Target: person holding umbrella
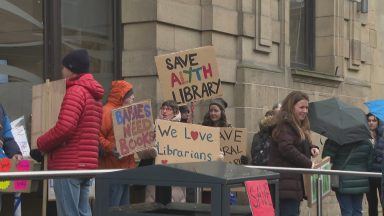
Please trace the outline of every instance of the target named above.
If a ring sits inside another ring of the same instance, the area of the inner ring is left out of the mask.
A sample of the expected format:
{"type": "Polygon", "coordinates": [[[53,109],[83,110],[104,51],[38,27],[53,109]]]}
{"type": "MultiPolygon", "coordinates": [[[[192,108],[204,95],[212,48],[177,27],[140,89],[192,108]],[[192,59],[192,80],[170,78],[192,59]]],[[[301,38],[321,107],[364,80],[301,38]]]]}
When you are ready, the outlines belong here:
{"type": "MultiPolygon", "coordinates": [[[[327,139],[325,143],[322,156],[323,158],[329,156],[332,164],[332,169],[337,170],[344,170],[365,172],[368,171],[371,163],[372,145],[369,139],[367,139],[341,145],[334,141],[329,139],[327,139]]],[[[342,216],[358,215],[362,215],[362,205],[363,195],[369,191],[369,184],[368,177],[346,176],[340,176],[336,177],[332,176],[331,182],[332,190],[334,190],[339,204],[342,216]]]]}
{"type": "MultiPolygon", "coordinates": [[[[381,167],[383,159],[384,145],[384,139],[379,132],[379,128],[380,122],[378,118],[372,113],[368,113],[367,116],[368,125],[371,133],[371,138],[372,136],[371,142],[373,145],[372,166],[370,171],[375,172],[381,172],[381,167]]],[[[378,198],[377,193],[381,194],[381,178],[369,178],[369,186],[370,190],[366,195],[368,203],[369,209],[369,216],[378,216],[378,198]]],[[[379,196],[381,201],[382,197],[379,196]]],[[[384,213],[384,208],[383,211],[384,213]]]]}
{"type": "MultiPolygon", "coordinates": [[[[270,149],[270,155],[268,163],[269,166],[306,168],[311,168],[314,164],[311,160],[311,156],[315,157],[320,154],[317,146],[312,145],[310,134],[310,124],[307,116],[309,99],[308,95],[299,91],[293,91],[284,99],[280,110],[276,116],[276,125],[272,131],[272,141],[270,149]]],[[[303,178],[302,174],[292,173],[281,173],[279,190],[280,206],[280,215],[284,216],[285,215],[299,215],[300,207],[300,203],[304,197],[303,178]]]]}
{"type": "MultiPolygon", "coordinates": [[[[336,98],[330,98],[330,99],[314,102],[309,105],[310,109],[309,118],[312,130],[328,138],[325,143],[322,155],[323,158],[329,156],[332,164],[332,169],[337,170],[362,171],[368,171],[370,166],[371,156],[373,147],[370,141],[371,136],[369,130],[365,113],[359,108],[346,103],[336,98]]],[[[368,177],[344,176],[331,176],[331,183],[332,189],[336,192],[336,196],[343,216],[348,215],[362,215],[362,201],[364,193],[369,192],[369,186],[368,177]]]]}

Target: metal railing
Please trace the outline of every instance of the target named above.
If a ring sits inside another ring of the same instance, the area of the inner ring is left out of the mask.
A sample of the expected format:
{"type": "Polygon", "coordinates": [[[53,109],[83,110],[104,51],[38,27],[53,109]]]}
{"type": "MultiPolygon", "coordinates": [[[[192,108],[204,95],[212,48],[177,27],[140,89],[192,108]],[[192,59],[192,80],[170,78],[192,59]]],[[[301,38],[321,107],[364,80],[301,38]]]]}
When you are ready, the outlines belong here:
{"type": "Polygon", "coordinates": [[[40,171],[6,172],[0,172],[0,180],[13,180],[17,179],[34,180],[53,179],[58,178],[68,178],[79,177],[77,178],[87,177],[92,178],[98,175],[113,172],[120,171],[124,169],[99,169],[97,170],[64,170],[44,171],[40,171]]]}
{"type": "MultiPolygon", "coordinates": [[[[0,172],[0,180],[13,180],[17,179],[38,180],[60,178],[87,177],[92,178],[98,175],[113,172],[120,171],[124,169],[101,169],[99,170],[68,170],[46,171],[38,171],[16,172],[0,172]]],[[[381,178],[383,173],[369,172],[346,171],[338,170],[326,170],[316,169],[296,168],[280,167],[258,166],[245,166],[249,168],[260,169],[278,172],[287,172],[303,174],[335,175],[344,176],[351,176],[374,177],[381,178]]],[[[322,178],[316,178],[317,190],[317,215],[322,216],[322,178]]]]}
{"type": "MultiPolygon", "coordinates": [[[[302,168],[297,168],[281,167],[259,166],[247,166],[245,167],[251,168],[260,169],[278,172],[286,172],[304,174],[309,174],[328,175],[349,176],[375,177],[377,178],[382,177],[382,173],[372,172],[361,172],[355,171],[333,170],[312,169],[302,168]]],[[[317,198],[316,202],[317,206],[317,214],[318,216],[322,216],[322,178],[317,177],[319,178],[316,178],[317,194],[317,198]]]]}

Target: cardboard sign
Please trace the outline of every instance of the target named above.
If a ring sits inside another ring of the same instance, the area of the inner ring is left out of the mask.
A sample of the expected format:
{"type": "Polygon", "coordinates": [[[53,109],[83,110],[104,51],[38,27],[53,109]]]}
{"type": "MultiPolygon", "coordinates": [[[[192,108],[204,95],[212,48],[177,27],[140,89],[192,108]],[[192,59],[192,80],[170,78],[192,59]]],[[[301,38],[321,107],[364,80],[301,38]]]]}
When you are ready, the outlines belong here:
{"type": "MultiPolygon", "coordinates": [[[[308,174],[304,174],[303,177],[305,193],[307,198],[308,207],[311,207],[316,203],[317,199],[317,181],[316,183],[317,178],[321,178],[322,180],[322,198],[330,194],[331,190],[331,176],[329,175],[308,174]]],[[[316,164],[315,165],[313,169],[318,169],[331,170],[330,158],[329,157],[325,157],[320,163],[316,164]]]]}
{"type": "Polygon", "coordinates": [[[37,149],[37,138],[46,132],[56,124],[60,110],[61,106],[66,90],[66,82],[64,78],[60,80],[52,81],[53,82],[48,81],[45,83],[32,86],[32,108],[31,145],[31,149],[37,149]]]}
{"type": "Polygon", "coordinates": [[[213,161],[219,159],[220,143],[220,133],[219,128],[208,127],[199,125],[175,122],[163,120],[156,120],[156,142],[155,146],[157,150],[158,154],[155,161],[156,164],[181,163],[188,162],[209,161],[213,161]]]}
{"type": "Polygon", "coordinates": [[[220,128],[220,148],[221,150],[224,154],[224,161],[227,162],[236,164],[240,164],[240,158],[241,156],[246,154],[247,132],[245,128],[231,128],[227,127],[229,128],[220,128]]]}
{"type": "MultiPolygon", "coordinates": [[[[19,161],[6,158],[2,158],[1,160],[0,158],[0,172],[17,172],[30,171],[34,170],[34,164],[33,160],[21,160],[19,161]]],[[[4,181],[0,181],[0,192],[30,192],[31,190],[31,181],[29,180],[2,180],[4,181]]]]}
{"type": "Polygon", "coordinates": [[[112,110],[113,126],[114,134],[116,142],[116,146],[117,150],[121,157],[133,154],[136,152],[153,147],[154,145],[154,126],[152,116],[152,109],[150,100],[146,100],[141,102],[136,103],[120,108],[112,110]]]}
{"type": "Polygon", "coordinates": [[[180,104],[186,104],[186,103],[218,97],[223,95],[217,62],[215,56],[214,46],[208,46],[164,55],[156,56],[155,60],[164,99],[169,100],[173,100],[180,104]]]}
{"type": "Polygon", "coordinates": [[[259,215],[268,216],[274,216],[275,214],[271,197],[267,181],[265,180],[257,180],[253,181],[246,181],[245,184],[248,197],[250,206],[252,213],[253,216],[259,215]]]}

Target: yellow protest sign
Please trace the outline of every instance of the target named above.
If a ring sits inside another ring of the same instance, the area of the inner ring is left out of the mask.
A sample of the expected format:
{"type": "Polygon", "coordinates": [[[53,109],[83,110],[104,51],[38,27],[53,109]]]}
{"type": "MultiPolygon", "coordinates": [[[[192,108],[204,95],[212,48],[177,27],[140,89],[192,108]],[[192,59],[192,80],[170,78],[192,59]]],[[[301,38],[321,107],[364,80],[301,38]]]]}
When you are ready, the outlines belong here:
{"type": "Polygon", "coordinates": [[[226,128],[220,128],[220,148],[221,150],[224,154],[224,161],[229,162],[229,163],[240,164],[240,158],[242,155],[246,155],[247,132],[248,131],[244,128],[232,128],[228,127],[226,128]]]}
{"type": "Polygon", "coordinates": [[[208,46],[157,56],[155,58],[156,66],[164,99],[169,100],[173,100],[180,104],[186,104],[186,103],[218,97],[223,95],[223,91],[221,85],[217,63],[213,46],[208,46]]]}
{"type": "Polygon", "coordinates": [[[208,127],[199,125],[175,122],[163,120],[156,120],[156,142],[155,147],[158,153],[155,162],[158,164],[179,163],[205,161],[213,161],[219,159],[220,145],[220,133],[219,128],[208,127]]]}
{"type": "Polygon", "coordinates": [[[113,127],[117,150],[121,157],[133,154],[136,152],[147,149],[153,147],[154,143],[154,125],[153,123],[151,103],[149,99],[141,102],[136,103],[116,109],[112,110],[113,127]]]}

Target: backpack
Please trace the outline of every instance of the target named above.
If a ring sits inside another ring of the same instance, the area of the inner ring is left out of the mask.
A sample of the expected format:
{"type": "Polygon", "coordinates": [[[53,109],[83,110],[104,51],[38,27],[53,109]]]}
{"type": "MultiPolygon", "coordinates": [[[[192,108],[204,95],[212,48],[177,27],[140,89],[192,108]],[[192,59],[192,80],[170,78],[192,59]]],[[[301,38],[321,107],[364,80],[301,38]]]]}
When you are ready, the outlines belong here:
{"type": "Polygon", "coordinates": [[[255,134],[253,139],[252,146],[252,153],[251,151],[252,157],[252,164],[255,165],[262,166],[266,166],[268,162],[269,158],[269,154],[272,140],[271,135],[272,134],[264,132],[260,132],[256,134],[255,134]]]}

